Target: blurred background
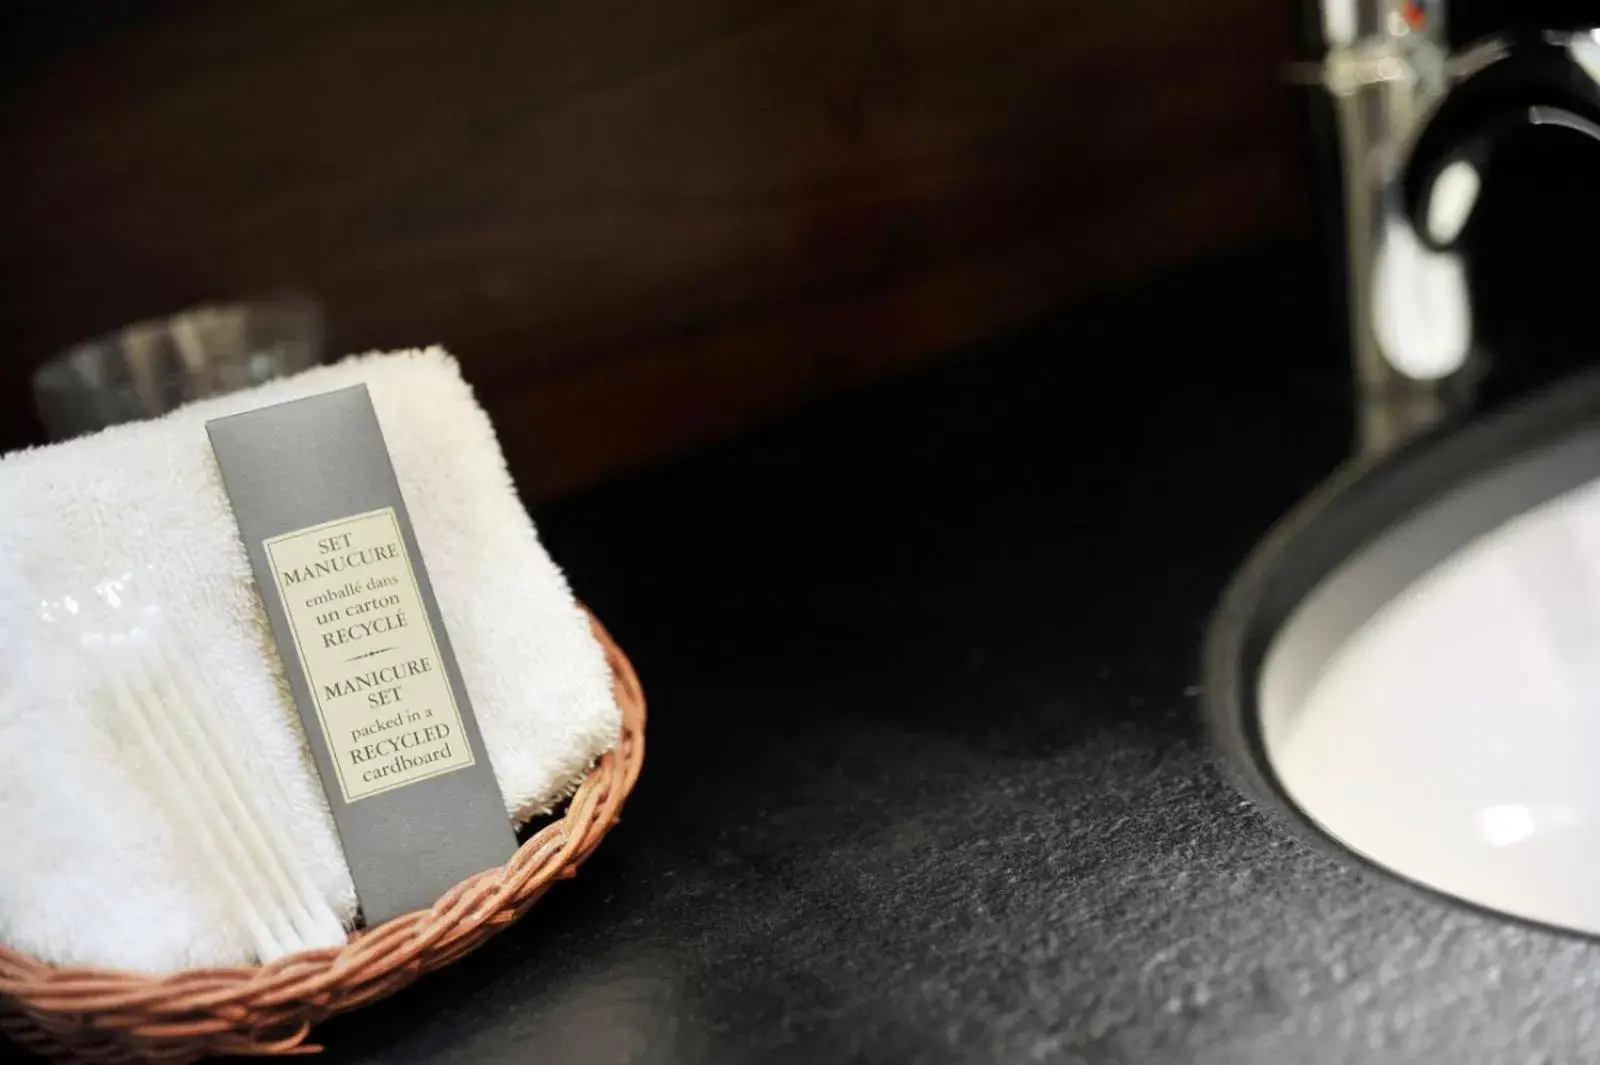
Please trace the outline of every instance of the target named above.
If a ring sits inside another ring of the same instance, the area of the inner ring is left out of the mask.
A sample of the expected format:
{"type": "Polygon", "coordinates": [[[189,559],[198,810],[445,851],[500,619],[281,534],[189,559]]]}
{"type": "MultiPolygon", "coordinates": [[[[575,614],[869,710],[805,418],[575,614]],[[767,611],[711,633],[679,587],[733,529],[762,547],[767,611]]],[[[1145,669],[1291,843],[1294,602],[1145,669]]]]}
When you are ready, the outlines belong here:
{"type": "MultiPolygon", "coordinates": [[[[821,396],[897,375],[1022,327],[1090,294],[1238,248],[1273,242],[1283,261],[1320,278],[1336,260],[1317,212],[1316,148],[1289,67],[1307,51],[1307,13],[1271,0],[1081,2],[933,0],[733,0],[414,3],[353,0],[220,4],[66,0],[8,4],[0,42],[0,450],[44,439],[27,387],[36,366],[76,341],[210,299],[300,290],[325,305],[328,353],[442,342],[458,354],[499,425],[525,495],[544,499],[728,436],[821,396]]],[[[1587,325],[1569,300],[1592,280],[1551,265],[1538,285],[1522,285],[1554,252],[1584,246],[1584,196],[1595,175],[1531,150],[1495,175],[1506,253],[1472,267],[1509,276],[1483,288],[1480,308],[1555,304],[1551,329],[1587,325]]],[[[1579,24],[1582,6],[1479,1],[1451,5],[1450,36],[1460,43],[1497,29],[1579,24]]],[[[1340,359],[1330,314],[1284,340],[1283,359],[1340,359]]],[[[1117,352],[1062,352],[1089,373],[1117,352]]]]}

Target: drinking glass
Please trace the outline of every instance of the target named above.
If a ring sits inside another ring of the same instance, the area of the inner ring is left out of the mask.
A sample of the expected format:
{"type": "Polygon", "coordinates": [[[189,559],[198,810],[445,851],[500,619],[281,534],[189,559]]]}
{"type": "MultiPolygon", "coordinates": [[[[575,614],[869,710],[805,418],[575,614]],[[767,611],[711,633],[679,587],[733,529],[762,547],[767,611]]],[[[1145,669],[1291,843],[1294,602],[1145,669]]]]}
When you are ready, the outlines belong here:
{"type": "Polygon", "coordinates": [[[158,416],[192,400],[245,388],[313,366],[322,357],[323,315],[317,302],[297,294],[242,302],[203,304],[169,317],[139,322],[73,347],[41,366],[32,378],[36,408],[52,440],[65,439],[120,423],[158,416]]]}

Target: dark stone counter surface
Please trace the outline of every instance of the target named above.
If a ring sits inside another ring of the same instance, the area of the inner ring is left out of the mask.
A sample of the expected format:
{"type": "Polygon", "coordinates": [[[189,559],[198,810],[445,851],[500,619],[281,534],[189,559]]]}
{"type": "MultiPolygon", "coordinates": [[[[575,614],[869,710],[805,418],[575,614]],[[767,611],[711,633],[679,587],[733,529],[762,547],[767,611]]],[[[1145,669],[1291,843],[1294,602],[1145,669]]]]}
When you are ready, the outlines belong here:
{"type": "Polygon", "coordinates": [[[324,1026],[325,1062],[1022,1062],[1259,1065],[1347,1062],[1531,1063],[1600,1061],[1600,946],[1452,909],[1312,852],[1234,792],[1213,765],[1196,720],[1197,650],[1205,620],[1228,576],[1270,522],[1339,463],[1348,444],[1349,406],[1312,275],[1280,248],[1231,257],[1096,300],[916,378],[822,405],[783,425],[549,509],[538,517],[548,545],[636,661],[652,699],[646,772],[621,824],[575,882],[556,888],[525,921],[478,954],[387,1002],[324,1026]],[[1172,351],[1175,329],[1194,344],[1172,351]]]}

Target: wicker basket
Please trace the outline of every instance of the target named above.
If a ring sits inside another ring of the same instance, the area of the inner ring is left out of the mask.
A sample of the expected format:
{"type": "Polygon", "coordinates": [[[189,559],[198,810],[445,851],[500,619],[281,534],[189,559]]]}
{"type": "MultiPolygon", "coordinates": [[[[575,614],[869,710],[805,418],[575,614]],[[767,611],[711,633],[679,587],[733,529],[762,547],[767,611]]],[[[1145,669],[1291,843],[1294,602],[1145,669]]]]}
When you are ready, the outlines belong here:
{"type": "Polygon", "coordinates": [[[295,954],[261,967],[218,968],[155,976],[104,970],[55,968],[0,946],[0,1026],[18,1043],[46,1057],[108,1065],[128,1063],[186,1063],[210,1054],[289,1054],[320,1050],[305,1041],[317,1021],[388,996],[425,974],[468,953],[516,920],[558,879],[570,878],[609,830],[640,772],[644,751],[645,702],[639,682],[627,658],[596,620],[593,627],[609,658],[624,726],[618,746],[598,762],[559,815],[523,843],[507,864],[462,881],[433,906],[352,935],[346,946],[295,954]]]}

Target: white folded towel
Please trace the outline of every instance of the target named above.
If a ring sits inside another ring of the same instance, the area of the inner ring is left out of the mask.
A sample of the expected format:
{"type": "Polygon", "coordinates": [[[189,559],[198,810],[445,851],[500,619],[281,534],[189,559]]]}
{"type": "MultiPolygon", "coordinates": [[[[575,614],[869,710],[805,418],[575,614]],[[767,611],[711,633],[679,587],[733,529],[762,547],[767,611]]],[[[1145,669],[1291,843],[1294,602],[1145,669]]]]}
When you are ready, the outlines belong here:
{"type": "Polygon", "coordinates": [[[230,883],[217,869],[218,846],[252,860],[268,854],[278,884],[297,887],[300,901],[281,949],[335,942],[355,918],[355,893],[204,429],[207,419],[361,383],[367,384],[509,816],[543,811],[565,797],[618,735],[620,720],[602,650],[517,498],[490,423],[446,352],[431,350],[359,357],[74,441],[0,457],[0,920],[0,942],[50,962],[155,971],[256,962],[277,951],[263,948],[260,915],[241,914],[240,897],[266,898],[261,883],[230,883]],[[158,608],[151,698],[119,697],[106,669],[131,653],[116,610],[96,598],[95,586],[124,573],[139,603],[158,608]],[[230,752],[219,764],[240,795],[200,804],[165,744],[147,742],[185,728],[182,707],[230,752]],[[177,707],[151,717],[149,706],[177,707]]]}

